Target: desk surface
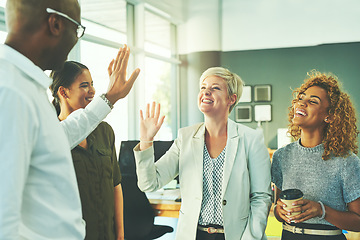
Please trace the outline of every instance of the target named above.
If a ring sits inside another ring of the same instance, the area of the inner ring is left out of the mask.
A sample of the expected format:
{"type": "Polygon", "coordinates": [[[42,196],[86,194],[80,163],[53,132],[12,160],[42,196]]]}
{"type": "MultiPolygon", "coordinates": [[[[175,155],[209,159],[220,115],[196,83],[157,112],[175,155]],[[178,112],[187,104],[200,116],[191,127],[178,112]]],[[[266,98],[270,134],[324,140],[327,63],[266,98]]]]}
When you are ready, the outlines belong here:
{"type": "Polygon", "coordinates": [[[179,189],[171,190],[165,190],[161,189],[161,190],[154,192],[150,193],[146,193],[150,203],[154,209],[155,213],[156,216],[160,216],[178,218],[179,216],[179,211],[181,206],[181,202],[176,202],[175,199],[179,197],[180,197],[180,191],[179,189]]]}
{"type": "Polygon", "coordinates": [[[153,199],[149,199],[150,204],[151,204],[155,211],[155,215],[158,216],[169,217],[178,218],[179,216],[179,211],[181,206],[181,202],[176,202],[173,200],[169,200],[153,199]]]}

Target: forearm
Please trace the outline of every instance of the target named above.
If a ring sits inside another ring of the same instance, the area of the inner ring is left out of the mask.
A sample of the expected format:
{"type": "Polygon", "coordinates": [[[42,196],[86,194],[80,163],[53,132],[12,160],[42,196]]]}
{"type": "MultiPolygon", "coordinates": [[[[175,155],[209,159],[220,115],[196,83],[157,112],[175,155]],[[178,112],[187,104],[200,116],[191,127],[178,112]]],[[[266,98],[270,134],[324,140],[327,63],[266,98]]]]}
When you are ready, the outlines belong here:
{"type": "Polygon", "coordinates": [[[121,184],[118,184],[114,189],[115,211],[115,221],[116,235],[116,239],[119,240],[123,240],[124,238],[124,230],[123,211],[123,195],[122,191],[121,184]]]}
{"type": "Polygon", "coordinates": [[[65,120],[61,121],[61,124],[68,138],[71,148],[72,149],[88,136],[98,125],[107,115],[111,110],[109,106],[100,97],[96,97],[85,109],[79,109],[70,114],[65,120]]]}
{"type": "Polygon", "coordinates": [[[325,205],[325,212],[326,212],[325,216],[325,220],[332,224],[341,229],[357,232],[360,232],[360,215],[354,212],[348,211],[338,211],[332,208],[325,205]]]}

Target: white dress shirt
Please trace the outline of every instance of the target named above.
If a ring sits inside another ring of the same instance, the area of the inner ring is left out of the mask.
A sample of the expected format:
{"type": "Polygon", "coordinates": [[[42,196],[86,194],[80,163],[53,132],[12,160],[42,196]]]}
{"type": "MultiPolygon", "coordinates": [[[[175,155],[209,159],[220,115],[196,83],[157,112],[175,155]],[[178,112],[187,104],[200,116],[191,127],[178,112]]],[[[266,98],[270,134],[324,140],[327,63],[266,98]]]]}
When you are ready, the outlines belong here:
{"type": "Polygon", "coordinates": [[[84,109],[76,111],[60,124],[54,108],[48,99],[46,91],[52,80],[45,75],[43,71],[27,58],[7,45],[0,45],[0,239],[4,240],[13,239],[34,239],[38,240],[51,239],[85,239],[85,224],[82,218],[80,199],[70,149],[74,147],[86,137],[110,111],[109,106],[99,97],[95,99],[84,109]]]}

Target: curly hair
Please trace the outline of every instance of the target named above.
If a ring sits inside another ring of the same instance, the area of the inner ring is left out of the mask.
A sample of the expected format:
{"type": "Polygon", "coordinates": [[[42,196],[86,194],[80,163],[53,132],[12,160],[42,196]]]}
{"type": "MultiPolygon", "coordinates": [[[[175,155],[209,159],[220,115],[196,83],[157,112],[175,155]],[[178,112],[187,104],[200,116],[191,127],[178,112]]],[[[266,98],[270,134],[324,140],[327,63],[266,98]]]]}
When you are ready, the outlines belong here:
{"type": "Polygon", "coordinates": [[[358,148],[357,139],[359,132],[357,129],[355,109],[352,104],[349,95],[344,92],[340,89],[340,85],[336,76],[332,74],[326,74],[313,70],[307,74],[310,78],[305,79],[303,84],[298,88],[293,91],[294,98],[292,101],[292,106],[289,107],[289,113],[288,118],[290,123],[288,129],[289,134],[296,140],[300,138],[301,128],[293,123],[294,113],[294,105],[298,100],[298,95],[304,93],[309,87],[316,86],[323,88],[327,93],[329,101],[328,113],[331,117],[331,121],[325,126],[323,136],[324,152],[322,156],[323,160],[329,160],[331,153],[336,157],[346,157],[352,152],[356,154],[358,153],[358,148]]]}

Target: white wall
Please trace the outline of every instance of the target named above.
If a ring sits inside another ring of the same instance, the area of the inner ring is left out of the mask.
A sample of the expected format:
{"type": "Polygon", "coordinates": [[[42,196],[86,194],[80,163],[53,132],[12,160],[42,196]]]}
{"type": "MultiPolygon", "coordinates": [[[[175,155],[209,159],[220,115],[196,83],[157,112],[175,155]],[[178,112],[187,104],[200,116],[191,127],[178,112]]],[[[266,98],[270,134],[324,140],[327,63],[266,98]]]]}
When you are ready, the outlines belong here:
{"type": "Polygon", "coordinates": [[[326,43],[351,42],[360,41],[360,0],[354,0],[241,0],[197,0],[188,2],[188,10],[183,24],[179,25],[179,48],[180,54],[203,51],[229,51],[289,47],[308,46],[326,43]],[[219,1],[222,8],[219,12],[219,1]]]}
{"type": "Polygon", "coordinates": [[[186,14],[184,16],[184,23],[179,25],[178,26],[178,39],[179,53],[184,54],[193,52],[210,51],[221,51],[221,21],[218,20],[221,18],[221,13],[219,5],[219,0],[189,0],[187,4],[186,14]]]}

